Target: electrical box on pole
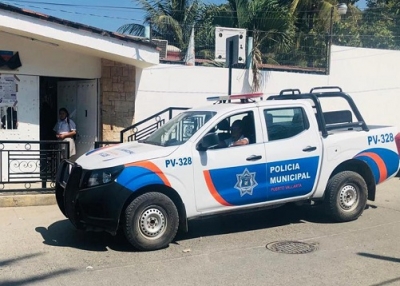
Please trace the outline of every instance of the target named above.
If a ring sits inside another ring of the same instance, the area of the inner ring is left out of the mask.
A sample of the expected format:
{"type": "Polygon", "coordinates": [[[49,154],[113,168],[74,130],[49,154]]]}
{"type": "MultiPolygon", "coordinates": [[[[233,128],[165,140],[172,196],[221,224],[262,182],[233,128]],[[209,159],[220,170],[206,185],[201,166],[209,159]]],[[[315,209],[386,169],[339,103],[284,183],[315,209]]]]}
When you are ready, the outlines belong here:
{"type": "MultiPolygon", "coordinates": [[[[246,29],[227,28],[223,27],[215,27],[215,61],[221,62],[225,62],[228,60],[227,53],[228,45],[226,41],[227,39],[233,36],[238,36],[238,46],[236,51],[237,55],[237,63],[246,64],[246,29]]],[[[228,64],[225,65],[228,66],[228,64]]]]}
{"type": "Polygon", "coordinates": [[[226,59],[225,64],[226,62],[226,67],[231,67],[239,62],[239,36],[237,35],[233,36],[232,36],[226,39],[226,59]]]}
{"type": "Polygon", "coordinates": [[[228,95],[231,95],[232,77],[232,66],[238,63],[239,37],[238,34],[230,37],[226,38],[226,60],[225,64],[227,68],[228,67],[229,71],[228,84],[228,95]]]}

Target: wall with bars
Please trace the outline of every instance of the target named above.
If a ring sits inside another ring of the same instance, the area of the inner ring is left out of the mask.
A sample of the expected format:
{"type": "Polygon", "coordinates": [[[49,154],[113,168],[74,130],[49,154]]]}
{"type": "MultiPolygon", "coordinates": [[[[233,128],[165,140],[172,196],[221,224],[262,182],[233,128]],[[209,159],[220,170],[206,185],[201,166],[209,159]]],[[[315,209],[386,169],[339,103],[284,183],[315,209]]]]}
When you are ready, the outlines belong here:
{"type": "MultiPolygon", "coordinates": [[[[341,86],[343,90],[351,95],[358,106],[367,124],[376,124],[395,125],[400,131],[400,120],[398,116],[400,101],[400,83],[397,68],[400,64],[400,51],[383,50],[333,46],[332,50],[330,75],[324,75],[277,71],[263,71],[261,75],[261,91],[267,96],[279,93],[282,89],[297,88],[306,93],[312,88],[318,86],[341,86]]],[[[228,69],[208,67],[160,64],[160,65],[142,70],[138,70],[136,74],[136,84],[135,123],[163,109],[171,106],[180,107],[196,107],[211,104],[205,100],[209,96],[224,95],[228,94],[228,69]]],[[[250,70],[234,69],[232,73],[232,94],[251,92],[251,74],[250,70]]],[[[328,109],[340,108],[340,103],[332,102],[328,109]]]]}

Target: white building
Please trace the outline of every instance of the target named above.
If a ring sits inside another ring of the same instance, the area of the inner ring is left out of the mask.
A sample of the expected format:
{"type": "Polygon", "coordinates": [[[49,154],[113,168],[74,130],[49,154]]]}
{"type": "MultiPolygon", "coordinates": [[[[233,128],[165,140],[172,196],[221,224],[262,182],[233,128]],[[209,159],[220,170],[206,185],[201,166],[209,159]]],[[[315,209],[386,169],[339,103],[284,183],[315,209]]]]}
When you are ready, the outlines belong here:
{"type": "MultiPolygon", "coordinates": [[[[0,130],[0,138],[10,140],[37,140],[45,138],[40,135],[40,127],[50,121],[49,126],[56,122],[57,108],[65,106],[74,116],[80,135],[78,142],[78,149],[80,154],[93,147],[94,140],[119,141],[119,131],[135,122],[140,121],[167,107],[192,107],[209,104],[205,101],[207,96],[228,94],[228,70],[223,68],[159,64],[159,53],[155,46],[145,41],[28,11],[11,6],[0,4],[0,50],[19,52],[22,66],[15,70],[5,70],[0,67],[0,73],[15,75],[19,78],[18,85],[18,119],[20,124],[17,130],[0,130]],[[40,115],[39,110],[43,102],[51,102],[53,109],[50,114],[40,115]]],[[[398,113],[400,87],[396,68],[400,63],[400,51],[395,51],[332,46],[330,75],[272,71],[262,71],[262,90],[266,96],[279,93],[281,89],[298,88],[305,92],[316,86],[332,85],[341,87],[353,97],[367,123],[396,125],[400,129],[398,113]]],[[[234,69],[232,77],[232,93],[250,92],[252,76],[250,70],[234,69]]]]}
{"type": "Polygon", "coordinates": [[[97,140],[112,140],[119,139],[119,131],[133,123],[137,68],[141,69],[159,64],[159,52],[154,45],[146,41],[41,14],[0,3],[0,110],[2,118],[6,113],[6,108],[15,104],[14,89],[16,88],[18,126],[7,126],[0,130],[0,140],[56,140],[51,131],[58,118],[58,109],[64,107],[68,109],[78,127],[79,135],[77,142],[78,153],[81,154],[91,149],[97,140]],[[19,55],[20,65],[15,60],[19,55]],[[9,62],[12,55],[14,65],[9,62]]]}

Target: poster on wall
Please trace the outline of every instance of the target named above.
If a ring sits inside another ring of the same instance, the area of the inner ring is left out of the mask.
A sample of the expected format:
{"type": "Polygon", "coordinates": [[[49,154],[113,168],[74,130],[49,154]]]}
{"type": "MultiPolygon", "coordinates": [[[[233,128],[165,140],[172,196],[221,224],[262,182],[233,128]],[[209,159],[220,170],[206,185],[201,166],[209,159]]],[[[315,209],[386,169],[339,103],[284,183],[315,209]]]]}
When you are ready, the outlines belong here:
{"type": "Polygon", "coordinates": [[[1,129],[13,130],[18,128],[17,106],[18,100],[17,102],[18,85],[19,79],[16,75],[4,74],[0,74],[0,111],[1,125],[1,129]]]}
{"type": "Polygon", "coordinates": [[[0,74],[0,107],[6,107],[15,106],[17,102],[18,84],[19,79],[16,75],[4,74],[0,74]]]}

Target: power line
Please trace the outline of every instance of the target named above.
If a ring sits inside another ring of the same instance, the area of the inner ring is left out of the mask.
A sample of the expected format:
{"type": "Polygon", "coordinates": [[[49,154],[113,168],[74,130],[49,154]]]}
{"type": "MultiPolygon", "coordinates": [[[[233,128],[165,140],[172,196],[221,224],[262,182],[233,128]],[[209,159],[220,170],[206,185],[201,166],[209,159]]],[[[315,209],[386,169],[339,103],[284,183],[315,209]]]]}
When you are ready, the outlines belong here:
{"type": "MultiPolygon", "coordinates": [[[[14,0],[6,2],[11,3],[15,3],[19,6],[24,6],[16,3],[21,3],[41,5],[56,6],[60,7],[73,8],[94,9],[101,10],[105,9],[107,10],[111,9],[118,10],[130,10],[141,11],[145,12],[146,9],[139,7],[118,6],[98,5],[74,4],[63,3],[47,2],[39,1],[18,0],[14,0]]],[[[222,18],[229,17],[232,15],[236,14],[236,11],[225,11],[222,13],[226,13],[226,16],[220,15],[214,15],[213,18],[222,18]]],[[[28,5],[30,7],[49,10],[52,11],[71,13],[69,11],[61,10],[57,10],[44,7],[40,7],[28,5]]],[[[385,8],[378,7],[368,8],[367,10],[370,14],[374,14],[374,13],[378,14],[379,12],[372,10],[381,10],[385,8]]],[[[305,13],[314,12],[314,10],[301,10],[295,12],[299,13],[305,13]]],[[[140,21],[136,19],[117,17],[110,17],[113,18],[127,20],[131,20],[140,21]]],[[[80,15],[99,16],[103,17],[102,15],[92,14],[94,13],[88,14],[83,13],[80,15]]],[[[253,19],[276,19],[274,18],[258,17],[253,19]]],[[[170,10],[173,12],[183,12],[183,10],[170,10]]],[[[273,12],[277,12],[275,11],[263,11],[264,13],[273,12]]],[[[391,15],[394,16],[400,17],[400,15],[391,15]]]]}
{"type": "MultiPolygon", "coordinates": [[[[27,7],[35,9],[41,9],[49,11],[65,13],[78,15],[83,16],[100,17],[98,18],[114,19],[134,22],[138,23],[143,24],[143,18],[142,20],[134,18],[125,17],[117,16],[101,15],[93,13],[86,13],[75,11],[70,11],[58,9],[54,9],[46,7],[40,7],[29,5],[22,5],[17,3],[32,3],[42,5],[53,5],[59,7],[71,8],[98,9],[122,9],[140,11],[146,11],[142,8],[132,7],[114,6],[96,5],[74,4],[47,2],[38,1],[40,2],[21,0],[12,0],[10,1],[1,1],[4,3],[12,3],[18,6],[23,7],[27,7]]],[[[219,18],[221,19],[226,17],[215,15],[214,18],[219,18]]],[[[263,18],[255,18],[258,19],[277,19],[273,18],[261,17],[263,18]]],[[[203,25],[198,24],[197,27],[202,27],[203,25]]],[[[229,15],[225,16],[229,18],[229,15]]],[[[266,32],[264,31],[258,31],[261,32],[266,32]]]]}
{"type": "MultiPolygon", "coordinates": [[[[15,4],[15,5],[23,7],[28,7],[32,9],[40,9],[49,11],[65,13],[70,14],[74,14],[82,16],[88,16],[104,18],[110,19],[114,19],[132,21],[142,23],[143,21],[138,19],[132,18],[123,17],[117,16],[101,15],[92,13],[84,13],[76,11],[69,11],[44,7],[40,7],[29,5],[25,5],[15,4]]],[[[4,2],[2,3],[6,3],[8,2],[4,2]]]]}
{"type": "Polygon", "coordinates": [[[116,9],[136,10],[143,10],[143,8],[133,7],[116,6],[96,5],[75,4],[61,3],[35,1],[17,0],[8,1],[8,2],[19,3],[35,4],[40,5],[59,6],[66,7],[72,7],[79,8],[77,7],[86,8],[97,8],[116,9]]]}
{"type": "MultiPolygon", "coordinates": [[[[96,8],[113,9],[136,10],[146,11],[145,10],[145,9],[141,7],[120,6],[110,5],[112,6],[106,5],[97,5],[75,4],[63,3],[47,2],[39,1],[19,0],[13,0],[7,2],[20,3],[32,4],[43,5],[56,6],[76,8],[96,8]]],[[[374,10],[384,10],[387,8],[381,7],[370,7],[365,9],[369,11],[374,10]]],[[[314,8],[313,10],[298,10],[295,12],[300,13],[308,13],[315,12],[314,8]]],[[[238,12],[236,11],[224,11],[224,13],[231,14],[235,14],[238,12]]],[[[176,12],[182,12],[185,10],[171,10],[169,11],[176,12]]],[[[263,11],[264,13],[267,12],[275,12],[271,10],[272,11],[263,11]]],[[[225,4],[219,4],[221,5],[225,5],[228,3],[223,3],[225,4]]],[[[216,4],[212,4],[210,5],[214,5],[216,4]]]]}

